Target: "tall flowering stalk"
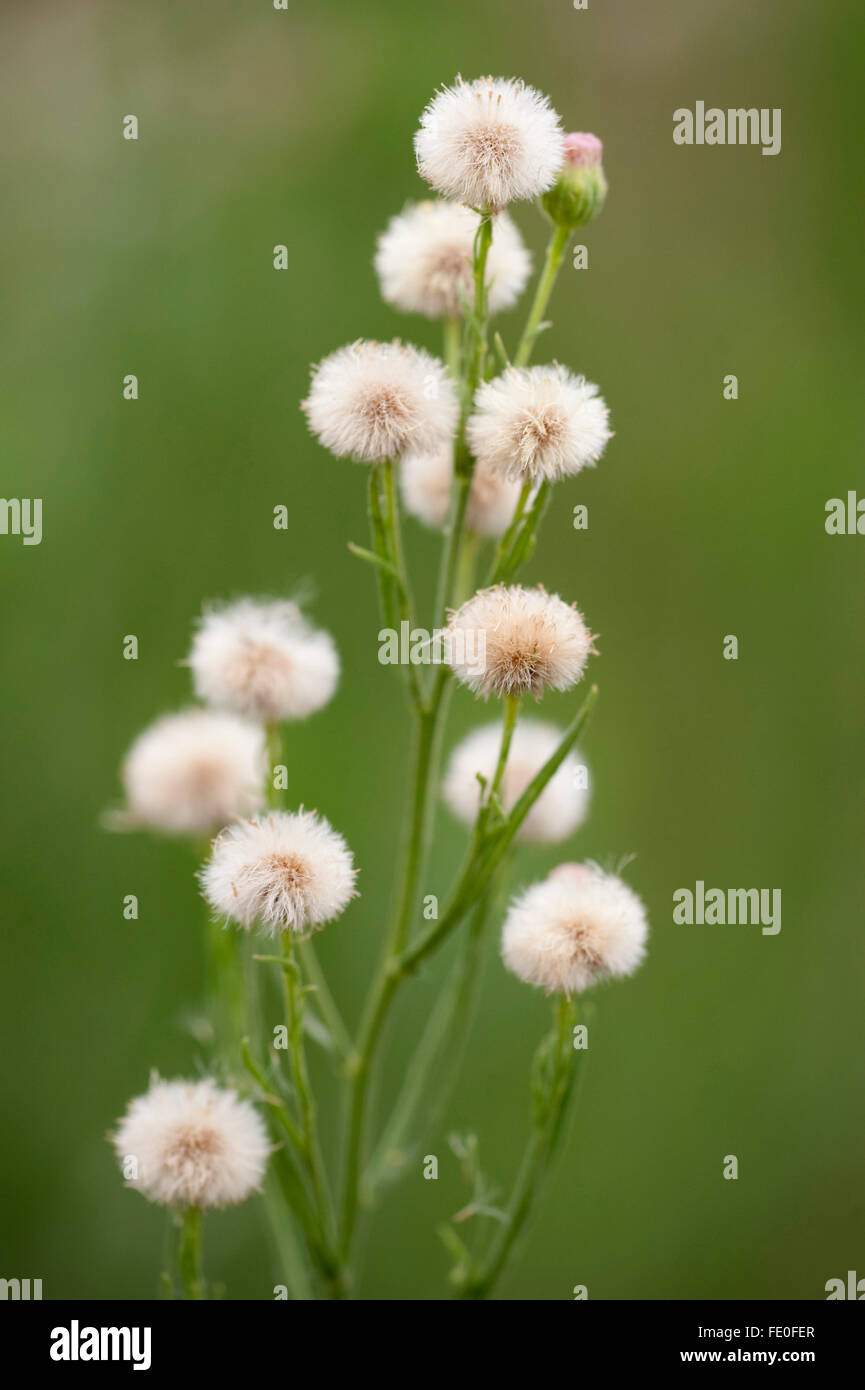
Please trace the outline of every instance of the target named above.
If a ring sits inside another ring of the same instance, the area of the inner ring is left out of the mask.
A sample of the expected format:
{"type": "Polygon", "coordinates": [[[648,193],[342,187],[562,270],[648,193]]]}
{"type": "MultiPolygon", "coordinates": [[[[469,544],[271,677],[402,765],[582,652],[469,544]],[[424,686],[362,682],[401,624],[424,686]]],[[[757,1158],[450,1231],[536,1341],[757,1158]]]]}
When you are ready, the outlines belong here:
{"type": "Polygon", "coordinates": [[[128,1182],[172,1210],[178,1251],[167,1285],[189,1299],[207,1296],[201,1249],[202,1213],[263,1189],[287,1290],[295,1299],[356,1293],[358,1216],[404,1171],[443,1112],[470,1034],[478,974],[491,922],[504,913],[502,960],[516,976],[554,996],[553,1017],[532,1063],[526,1152],[506,1205],[494,1204],[474,1139],[456,1141],[473,1199],[440,1234],[453,1260],[450,1284],[461,1299],[489,1297],[508,1263],[564,1135],[577,1080],[576,997],[601,979],[631,974],[643,957],[647,927],[642,903],[619,878],[592,865],[566,863],[503,907],[507,875],[519,843],[564,841],[585,819],[589,792],[579,745],[598,693],[593,685],[564,729],[522,717],[526,698],[577,687],[596,648],[577,605],[517,579],[536,547],[541,520],[555,483],[598,461],[611,435],[608,409],[597,387],[558,364],[530,366],[572,231],[598,213],[606,195],[599,140],[587,134],[566,135],[547,99],[518,81],[487,78],[442,89],[428,104],[415,139],[418,171],[440,197],[399,212],[380,238],[374,262],[385,300],[396,308],[442,320],[444,362],[404,342],[356,341],[315,366],[303,408],[311,431],[332,454],[366,466],[370,545],[350,547],[375,573],[383,628],[417,631],[417,615],[400,510],[443,533],[432,630],[444,641],[402,668],[413,734],[405,834],[393,911],[355,1035],[348,1027],[316,957],[311,935],[344,912],[356,894],[357,870],[345,838],[317,811],[284,809],[278,779],[285,725],[321,710],[339,682],[339,660],[334,642],[289,601],[250,599],[204,612],[187,657],[200,707],[162,720],[138,738],[124,764],[125,822],[191,838],[217,832],[198,875],[208,909],[211,974],[208,1019],[198,1030],[214,1077],[195,1083],[159,1083],[130,1107],[113,1140],[128,1182]],[[375,1076],[394,1002],[432,955],[458,934],[462,942],[388,1114],[372,1112],[375,1076]],[[551,224],[550,241],[525,326],[511,359],[491,316],[514,304],[528,281],[531,261],[507,207],[535,198],[551,224]],[[435,919],[420,914],[439,791],[468,832],[464,861],[435,919]],[[346,1094],[339,1163],[328,1170],[306,1050],[312,1041],[325,1047],[346,1094]],[[483,725],[452,753],[442,787],[441,758],[450,695],[455,683],[500,706],[500,720],[483,725]],[[268,969],[281,985],[283,1024],[265,1029],[274,998],[268,969]],[[488,1226],[470,1249],[460,1233],[468,1216],[488,1226]]]}

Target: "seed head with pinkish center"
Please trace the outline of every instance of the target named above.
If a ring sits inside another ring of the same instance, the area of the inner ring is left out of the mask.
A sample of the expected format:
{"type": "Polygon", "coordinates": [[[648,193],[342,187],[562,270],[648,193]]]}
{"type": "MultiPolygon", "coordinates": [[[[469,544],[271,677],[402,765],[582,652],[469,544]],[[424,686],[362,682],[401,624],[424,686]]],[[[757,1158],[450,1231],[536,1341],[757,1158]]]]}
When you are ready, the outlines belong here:
{"type": "Polygon", "coordinates": [[[277,812],[228,827],[214,842],[210,858],[199,873],[203,895],[215,913],[248,929],[257,923],[270,930],[299,932],[319,928],[340,914],[355,895],[356,868],[347,844],[325,818],[302,810],[296,813],[277,812]]]}
{"type": "Polygon", "coordinates": [[[627,976],[634,972],[644,958],[648,927],[644,904],[619,877],[604,872],[597,865],[566,865],[524,891],[511,904],[503,927],[501,949],[505,966],[525,982],[544,988],[547,992],[580,993],[602,979],[627,976]]]}
{"type": "Polygon", "coordinates": [[[552,185],[563,163],[562,134],[559,118],[546,97],[520,81],[500,78],[480,78],[468,84],[458,77],[454,85],[438,92],[424,112],[414,141],[419,172],[439,193],[473,208],[496,213],[512,201],[534,197],[552,185]]]}
{"type": "Polygon", "coordinates": [[[454,386],[442,363],[425,351],[399,342],[381,343],[361,340],[326,357],[313,371],[309,392],[302,404],[311,431],[336,457],[353,457],[358,461],[371,463],[398,458],[409,449],[434,450],[453,436],[459,414],[454,386]]]}
{"type": "Polygon", "coordinates": [[[479,694],[501,696],[530,694],[539,699],[546,687],[565,691],[582,678],[588,657],[594,652],[594,639],[577,608],[543,589],[498,585],[478,592],[451,616],[448,631],[449,662],[457,679],[479,694]]]}
{"type": "Polygon", "coordinates": [[[147,1092],[131,1101],[111,1140],[116,1154],[128,1175],[128,1184],[157,1204],[179,1207],[224,1207],[241,1202],[260,1187],[270,1149],[265,1126],[251,1103],[239,1099],[234,1091],[221,1089],[209,1078],[197,1081],[164,1081],[155,1075],[147,1092]]]}

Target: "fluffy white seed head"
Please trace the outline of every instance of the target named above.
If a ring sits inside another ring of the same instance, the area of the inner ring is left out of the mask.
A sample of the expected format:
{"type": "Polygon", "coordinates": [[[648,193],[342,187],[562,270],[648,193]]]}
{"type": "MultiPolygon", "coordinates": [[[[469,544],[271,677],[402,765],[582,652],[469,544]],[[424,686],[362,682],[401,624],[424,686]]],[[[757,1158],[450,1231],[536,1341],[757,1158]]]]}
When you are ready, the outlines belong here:
{"type": "Polygon", "coordinates": [[[260,1187],[270,1149],[265,1126],[251,1104],[238,1098],[234,1091],[219,1088],[211,1078],[191,1083],[183,1080],[163,1081],[154,1075],[148,1092],[132,1100],[111,1139],[124,1173],[133,1173],[126,1182],[154,1203],[172,1206],[226,1207],[240,1202],[260,1187]]]}
{"type": "Polygon", "coordinates": [[[118,820],[120,824],[146,827],[174,835],[207,835],[239,817],[254,813],[261,805],[266,766],[264,733],[259,727],[233,715],[194,708],[162,717],[142,732],[129,749],[122,768],[126,805],[118,820]]]}
{"type": "Polygon", "coordinates": [[[542,589],[498,585],[478,592],[450,617],[449,662],[457,679],[479,694],[513,695],[531,694],[539,699],[546,687],[565,691],[581,679],[589,655],[594,652],[594,640],[577,608],[542,589]]]}
{"type": "MultiPolygon", "coordinates": [[[[427,200],[409,207],[393,218],[379,240],[374,263],[384,300],[402,311],[421,314],[433,318],[461,316],[464,298],[472,304],[474,291],[472,271],[473,246],[479,217],[459,204],[427,200]]],[[[516,226],[505,213],[494,220],[492,242],[488,253],[485,278],[489,313],[494,314],[513,305],[523,291],[531,270],[531,260],[516,226]]]]}
{"type": "Polygon", "coordinates": [[[565,368],[557,364],[549,366],[507,369],[502,375],[481,386],[475,398],[474,409],[467,426],[467,439],[476,458],[501,471],[506,477],[553,482],[597,462],[611,436],[609,410],[596,385],[573,375],[565,368]]]}
{"type": "MultiPolygon", "coordinates": [[[[581,757],[571,751],[566,757],[533,806],[515,836],[523,842],[556,843],[565,839],[583,822],[588,808],[589,790],[581,770],[585,766],[581,757]]],[[[480,775],[489,784],[496,770],[501,740],[501,725],[494,722],[473,731],[453,750],[443,783],[443,796],[452,813],[465,824],[472,825],[476,819],[481,797],[480,775]]],[[[527,787],[558,747],[563,734],[554,726],[539,721],[527,720],[519,723],[513,735],[500,788],[500,798],[505,812],[509,813],[527,787]]]]}
{"type": "Polygon", "coordinates": [[[454,434],[458,416],[458,404],[452,383],[442,363],[423,350],[396,341],[385,343],[360,340],[329,355],[314,369],[308,397],[302,404],[311,432],[318,437],[323,446],[339,457],[352,456],[363,463],[397,458],[409,449],[433,450],[454,434]]]}
{"type": "Polygon", "coordinates": [[[205,613],[197,629],[187,663],[191,668],[196,695],[216,707],[231,710],[267,723],[304,718],[323,706],[332,697],[339,678],[339,658],[331,635],[308,624],[295,604],[290,602],[246,599],[205,613]]]}
{"type": "Polygon", "coordinates": [[[634,892],[619,878],[592,864],[562,866],[545,880],[529,887],[511,903],[502,934],[502,956],[506,967],[525,982],[544,988],[547,992],[580,993],[602,978],[626,976],[634,972],[644,958],[648,927],[644,905],[634,892]]]}
{"type": "Polygon", "coordinates": [[[518,80],[482,77],[468,84],[458,77],[454,85],[438,92],[424,111],[414,142],[419,174],[439,192],[471,207],[496,211],[515,200],[533,198],[551,186],[564,161],[563,134],[559,118],[546,97],[518,80]]]}
{"type": "MultiPolygon", "coordinates": [[[[432,453],[407,453],[401,461],[399,472],[402,495],[406,510],[427,525],[437,529],[443,526],[448,513],[454,471],[452,446],[447,445],[432,453]]],[[[520,485],[487,465],[479,464],[475,467],[466,513],[466,526],[479,535],[496,537],[503,534],[511,520],[520,491],[520,485]]]]}
{"type": "Polygon", "coordinates": [[[275,812],[267,816],[230,826],[215,840],[209,860],[200,871],[202,893],[214,912],[248,929],[258,922],[272,931],[302,932],[320,927],[340,914],[355,895],[356,872],[352,855],[346,843],[325,818],[302,810],[296,813],[275,812]]]}

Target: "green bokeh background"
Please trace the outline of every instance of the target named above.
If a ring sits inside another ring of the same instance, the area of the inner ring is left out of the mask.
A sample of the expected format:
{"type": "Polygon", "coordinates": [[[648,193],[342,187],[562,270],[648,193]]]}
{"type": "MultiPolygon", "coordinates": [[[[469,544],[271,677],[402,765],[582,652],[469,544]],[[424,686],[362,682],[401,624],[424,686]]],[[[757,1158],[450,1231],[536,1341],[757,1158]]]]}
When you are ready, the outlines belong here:
{"type": "MultiPolygon", "coordinates": [[[[364,538],[364,473],[314,444],[298,410],[310,362],[352,338],[406,336],[438,351],[436,327],[381,304],[370,262],[376,233],[407,198],[420,196],[410,138],[430,92],[457,72],[518,74],[550,94],[567,127],[601,134],[611,191],[605,214],[585,232],[589,271],[564,270],[539,360],[556,357],[603,385],[617,434],[599,468],[559,488],[529,575],[578,602],[601,637],[593,672],[602,696],[585,750],[596,777],[591,817],[570,848],[520,851],[517,883],[542,876],[559,857],[635,858],[626,873],[650,908],[650,958],[635,978],[600,992],[576,1130],[529,1239],[500,1289],[512,1299],[567,1299],[578,1282],[595,1298],[821,1298],[826,1280],[862,1266],[862,740],[864,539],[824,534],[825,500],[861,487],[861,197],[865,13],[852,3],[799,0],[594,0],[580,13],[567,1],[324,2],[275,12],[268,1],[4,5],[0,93],[4,121],[2,493],[45,499],[42,545],[2,536],[4,895],[0,1275],[43,1278],[45,1297],[152,1297],[162,1249],[163,1215],[123,1188],[103,1135],[154,1066],[173,1076],[196,1065],[181,1016],[201,988],[201,912],[185,846],[100,830],[124,748],[147,721],[190,698],[182,659],[201,600],[314,586],[313,614],[339,641],[345,674],[336,700],[290,738],[291,802],[319,807],[346,835],[362,868],[362,898],[321,939],[321,958],[352,1020],[381,937],[401,821],[406,727],[397,678],[378,664],[373,578],[345,547],[364,538]],[[671,112],[695,103],[783,108],[783,150],[675,147],[671,112]],[[783,931],[672,925],[672,892],[695,883],[783,889],[783,931]],[[123,921],[122,897],[140,895],[140,921],[123,921]],[[122,401],[121,378],[137,373],[141,399],[122,401]],[[125,113],[140,118],[138,143],[120,138],[125,113]],[[138,634],[140,660],[121,659],[124,634],[138,634]],[[589,506],[589,531],[571,529],[575,503],[589,506]],[[724,374],[738,374],[739,401],[722,400],[724,374]],[[722,1180],[722,1158],[739,1156],[739,1182],[722,1180]],[[272,269],[274,244],[289,245],[290,269],[272,269]],[[739,661],[721,659],[726,633],[740,638],[739,661]],[[290,530],[272,529],[275,505],[291,508],[290,530]]],[[[507,975],[491,949],[473,1042],[446,1128],[477,1130],[490,1174],[507,1183],[524,1142],[528,1059],[547,1018],[545,1000],[507,975]]],[[[415,1173],[390,1193],[368,1240],[361,1293],[371,1298],[441,1298],[447,1261],[434,1231],[465,1197],[443,1130],[424,1146],[441,1157],[437,1184],[415,1173]]],[[[208,1268],[238,1298],[268,1298],[276,1276],[254,1204],[209,1223],[208,1268]]],[[[438,965],[407,989],[386,1052],[391,1080],[410,1051],[442,974],[438,965]]],[[[443,893],[461,849],[461,833],[443,816],[427,891],[443,893]]],[[[410,543],[422,595],[430,595],[437,547],[411,524],[410,543]]],[[[462,691],[454,701],[448,744],[488,713],[462,691]]],[[[537,256],[546,232],[533,207],[516,215],[537,256]]],[[[330,1152],[337,1145],[333,1099],[326,1089],[323,1120],[330,1152]]],[[[564,723],[575,699],[556,695],[541,712],[564,723]]],[[[512,343],[520,316],[499,322],[512,343]]]]}

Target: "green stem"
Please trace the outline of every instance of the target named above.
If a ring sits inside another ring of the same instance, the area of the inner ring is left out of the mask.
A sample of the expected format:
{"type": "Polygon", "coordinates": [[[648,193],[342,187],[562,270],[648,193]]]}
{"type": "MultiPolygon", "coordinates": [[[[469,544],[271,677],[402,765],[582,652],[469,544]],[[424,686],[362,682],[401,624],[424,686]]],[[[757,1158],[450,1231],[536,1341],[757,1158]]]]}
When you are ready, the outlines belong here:
{"type": "MultiPolygon", "coordinates": [[[[411,587],[404,555],[399,507],[395,483],[393,462],[388,458],[381,466],[383,507],[382,518],[387,556],[397,576],[395,587],[397,604],[400,620],[407,624],[410,633],[413,627],[413,616],[414,608],[411,587]]],[[[405,669],[405,676],[411,700],[415,708],[422,709],[424,702],[418,667],[410,660],[405,669]]]]}
{"type": "Polygon", "coordinates": [[[520,694],[509,693],[505,698],[501,740],[497,762],[492,780],[488,788],[485,801],[486,815],[478,817],[478,834],[482,835],[485,831],[494,803],[499,794],[512,741],[517,722],[520,704],[520,694]]]}
{"type": "Polygon", "coordinates": [[[538,282],[534,299],[523,334],[513,361],[514,366],[523,367],[528,364],[537,338],[541,329],[544,315],[571,236],[570,229],[556,225],[553,230],[546,250],[544,266],[538,282]]]}
{"type": "Polygon", "coordinates": [[[499,889],[491,890],[475,908],[463,948],[452,969],[447,985],[437,999],[423,1035],[407,1070],[395,1105],[378,1143],[367,1176],[372,1190],[384,1182],[395,1181],[408,1163],[415,1146],[406,1142],[420,1106],[425,1100],[424,1133],[431,1134],[436,1130],[446,1106],[463,1058],[471,1028],[477,996],[485,932],[492,913],[493,899],[499,897],[499,889]],[[438,1083],[430,1100],[430,1086],[434,1066],[438,1083]]]}
{"type": "Polygon", "coordinates": [[[450,374],[454,381],[458,382],[461,374],[461,338],[462,326],[459,318],[448,317],[444,320],[443,331],[444,359],[450,374]]]}
{"type": "Polygon", "coordinates": [[[344,1258],[348,1259],[357,1216],[366,1100],[372,1062],[381,1032],[399,982],[395,965],[404,947],[417,899],[419,882],[426,857],[431,772],[437,763],[438,705],[435,711],[418,714],[414,755],[410,813],[401,887],[394,917],[363,1016],[356,1050],[350,1064],[350,1085],[346,1137],[346,1160],[342,1209],[342,1250],[344,1258]]]}
{"type": "MultiPolygon", "coordinates": [[[[352,1042],[317,958],[313,943],[308,938],[299,940],[298,952],[303,969],[314,987],[316,1003],[322,1019],[327,1025],[337,1047],[344,1057],[350,1054],[353,1047],[352,1042]]],[[[279,724],[268,724],[267,729],[268,754],[271,770],[269,793],[274,805],[281,803],[283,794],[273,788],[272,765],[282,765],[283,749],[279,724]]]]}
{"type": "Polygon", "coordinates": [[[436,599],[436,622],[443,619],[454,599],[466,514],[474,467],[474,463],[466,442],[466,426],[482,374],[487,345],[487,298],[485,276],[487,258],[492,239],[492,220],[489,214],[482,214],[475,239],[473,267],[474,293],[474,310],[468,321],[469,329],[460,417],[455,446],[455,479],[450,512],[446,526],[446,543],[436,599]]]}
{"type": "Polygon", "coordinates": [[[445,545],[435,602],[435,624],[445,624],[448,609],[454,604],[457,590],[457,577],[461,568],[461,554],[465,525],[465,521],[472,482],[471,476],[456,476],[448,517],[445,527],[445,545]]]}
{"type": "MultiPolygon", "coordinates": [[[[505,855],[519,828],[543,790],[583,733],[597,697],[597,687],[593,686],[557,748],[516,802],[502,827],[486,838],[475,833],[466,863],[450,896],[441,918],[404,952],[394,968],[401,976],[413,972],[450,934],[485,890],[492,874],[505,855]]],[[[479,814],[483,817],[485,810],[483,806],[479,814]]]]}
{"type": "MultiPolygon", "coordinates": [[[[430,813],[438,778],[441,731],[447,707],[448,669],[443,663],[437,668],[429,704],[416,701],[416,728],[409,821],[401,883],[395,915],[364,1011],[356,1051],[351,1061],[347,1107],[345,1157],[340,1250],[345,1263],[349,1262],[357,1219],[362,1155],[370,1074],[380,1037],[403,974],[398,966],[408,935],[427,858],[431,821],[430,813]]],[[[469,326],[459,428],[455,449],[455,484],[437,591],[436,621],[443,618],[454,594],[473,468],[465,437],[466,425],[483,367],[486,350],[487,320],[485,269],[492,236],[492,216],[483,213],[476,233],[473,262],[474,304],[469,326]]],[[[399,555],[390,557],[399,567],[399,555]]]]}
{"type": "Polygon", "coordinates": [[[564,1126],[569,1101],[573,1094],[577,1068],[572,1055],[572,1026],[577,1014],[568,998],[562,994],[556,1002],[552,1040],[552,1056],[548,1088],[540,1104],[536,1101],[533,1125],[507,1209],[507,1220],[501,1224],[479,1269],[467,1277],[459,1294],[459,1298],[477,1300],[489,1297],[535,1204],[564,1126]]]}
{"type": "MultiPolygon", "coordinates": [[[[270,1084],[250,1053],[249,1041],[245,1037],[241,1047],[244,1065],[261,1092],[261,1099],[267,1104],[269,1117],[273,1125],[282,1131],[288,1143],[282,1143],[274,1154],[268,1171],[272,1179],[265,1184],[265,1203],[275,1244],[282,1257],[290,1283],[291,1273],[301,1265],[295,1230],[288,1216],[299,1224],[306,1239],[310,1255],[330,1296],[343,1297],[342,1271],[328,1243],[319,1212],[311,1194],[306,1138],[289,1113],[281,1097],[274,1095],[270,1084]]],[[[299,1298],[310,1296],[301,1288],[294,1295],[299,1298]]],[[[282,957],[274,957],[276,962],[283,966],[282,957]]]]}
{"type": "Polygon", "coordinates": [[[178,1233],[178,1266],[182,1285],[186,1299],[192,1301],[200,1301],[206,1299],[202,1265],[202,1210],[196,1206],[188,1206],[179,1218],[178,1233]]]}
{"type": "Polygon", "coordinates": [[[397,624],[397,613],[395,601],[395,581],[387,571],[393,569],[382,506],[383,463],[370,466],[368,482],[368,511],[373,552],[378,556],[383,565],[376,570],[379,599],[380,617],[384,628],[396,629],[397,624]]]}
{"type": "Polygon", "coordinates": [[[385,530],[393,565],[399,577],[400,589],[399,597],[403,617],[410,619],[413,608],[410,584],[405,561],[398,502],[395,483],[393,462],[389,459],[382,464],[385,509],[384,514],[385,530]]]}
{"type": "Polygon", "coordinates": [[[471,462],[465,442],[465,426],[472,409],[475,394],[481,379],[487,347],[487,304],[486,265],[493,234],[492,219],[490,213],[482,213],[475,238],[473,258],[473,280],[474,288],[473,311],[469,321],[470,330],[460,423],[457,440],[456,470],[459,476],[471,473],[471,462]]]}
{"type": "Polygon", "coordinates": [[[474,592],[476,587],[475,578],[478,557],[480,536],[475,532],[466,529],[458,557],[458,562],[454,582],[453,602],[457,607],[467,600],[474,592]]]}
{"type": "Polygon", "coordinates": [[[551,484],[546,480],[538,487],[528,513],[522,518],[519,532],[501,565],[496,571],[493,578],[495,582],[508,581],[516,571],[530,556],[534,548],[536,535],[550,498],[551,484]]]}
{"type": "Polygon", "coordinates": [[[209,1011],[213,1032],[213,1050],[231,1076],[240,1068],[239,1040],[245,1031],[246,1010],[244,981],[241,962],[242,945],[236,930],[215,920],[208,909],[205,928],[208,946],[208,983],[209,1011]]]}
{"type": "Polygon", "coordinates": [[[332,1222],[326,1175],[319,1144],[316,1109],[308,1074],[303,1029],[303,1003],[301,995],[299,971],[294,959],[290,933],[284,931],[282,941],[283,976],[289,1039],[289,1056],[293,1082],[299,1109],[305,1158],[323,1239],[326,1243],[332,1231],[332,1222]]]}
{"type": "MultiPolygon", "coordinates": [[[[527,556],[548,498],[549,484],[541,484],[530,512],[526,517],[526,511],[534,484],[529,480],[523,484],[510,524],[498,544],[493,565],[487,583],[491,585],[508,580],[527,556]]],[[[539,278],[532,306],[513,363],[514,367],[524,367],[528,365],[538,336],[542,328],[543,318],[571,236],[571,230],[555,225],[547,246],[543,270],[539,278]]]]}
{"type": "Polygon", "coordinates": [[[525,512],[532,490],[532,481],[526,481],[522,486],[511,521],[507,529],[500,539],[496,548],[495,557],[488,583],[493,584],[498,582],[504,569],[506,559],[514,542],[525,512]]]}
{"type": "Polygon", "coordinates": [[[339,1262],[324,1241],[318,1225],[317,1214],[313,1211],[303,1173],[293,1152],[284,1145],[273,1155],[271,1166],[276,1185],[276,1205],[269,1212],[275,1233],[286,1229],[285,1213],[290,1212],[302,1227],[311,1259],[330,1298],[341,1298],[345,1296],[344,1276],[339,1262]],[[281,1218],[278,1224],[275,1218],[277,1212],[281,1218]]]}

